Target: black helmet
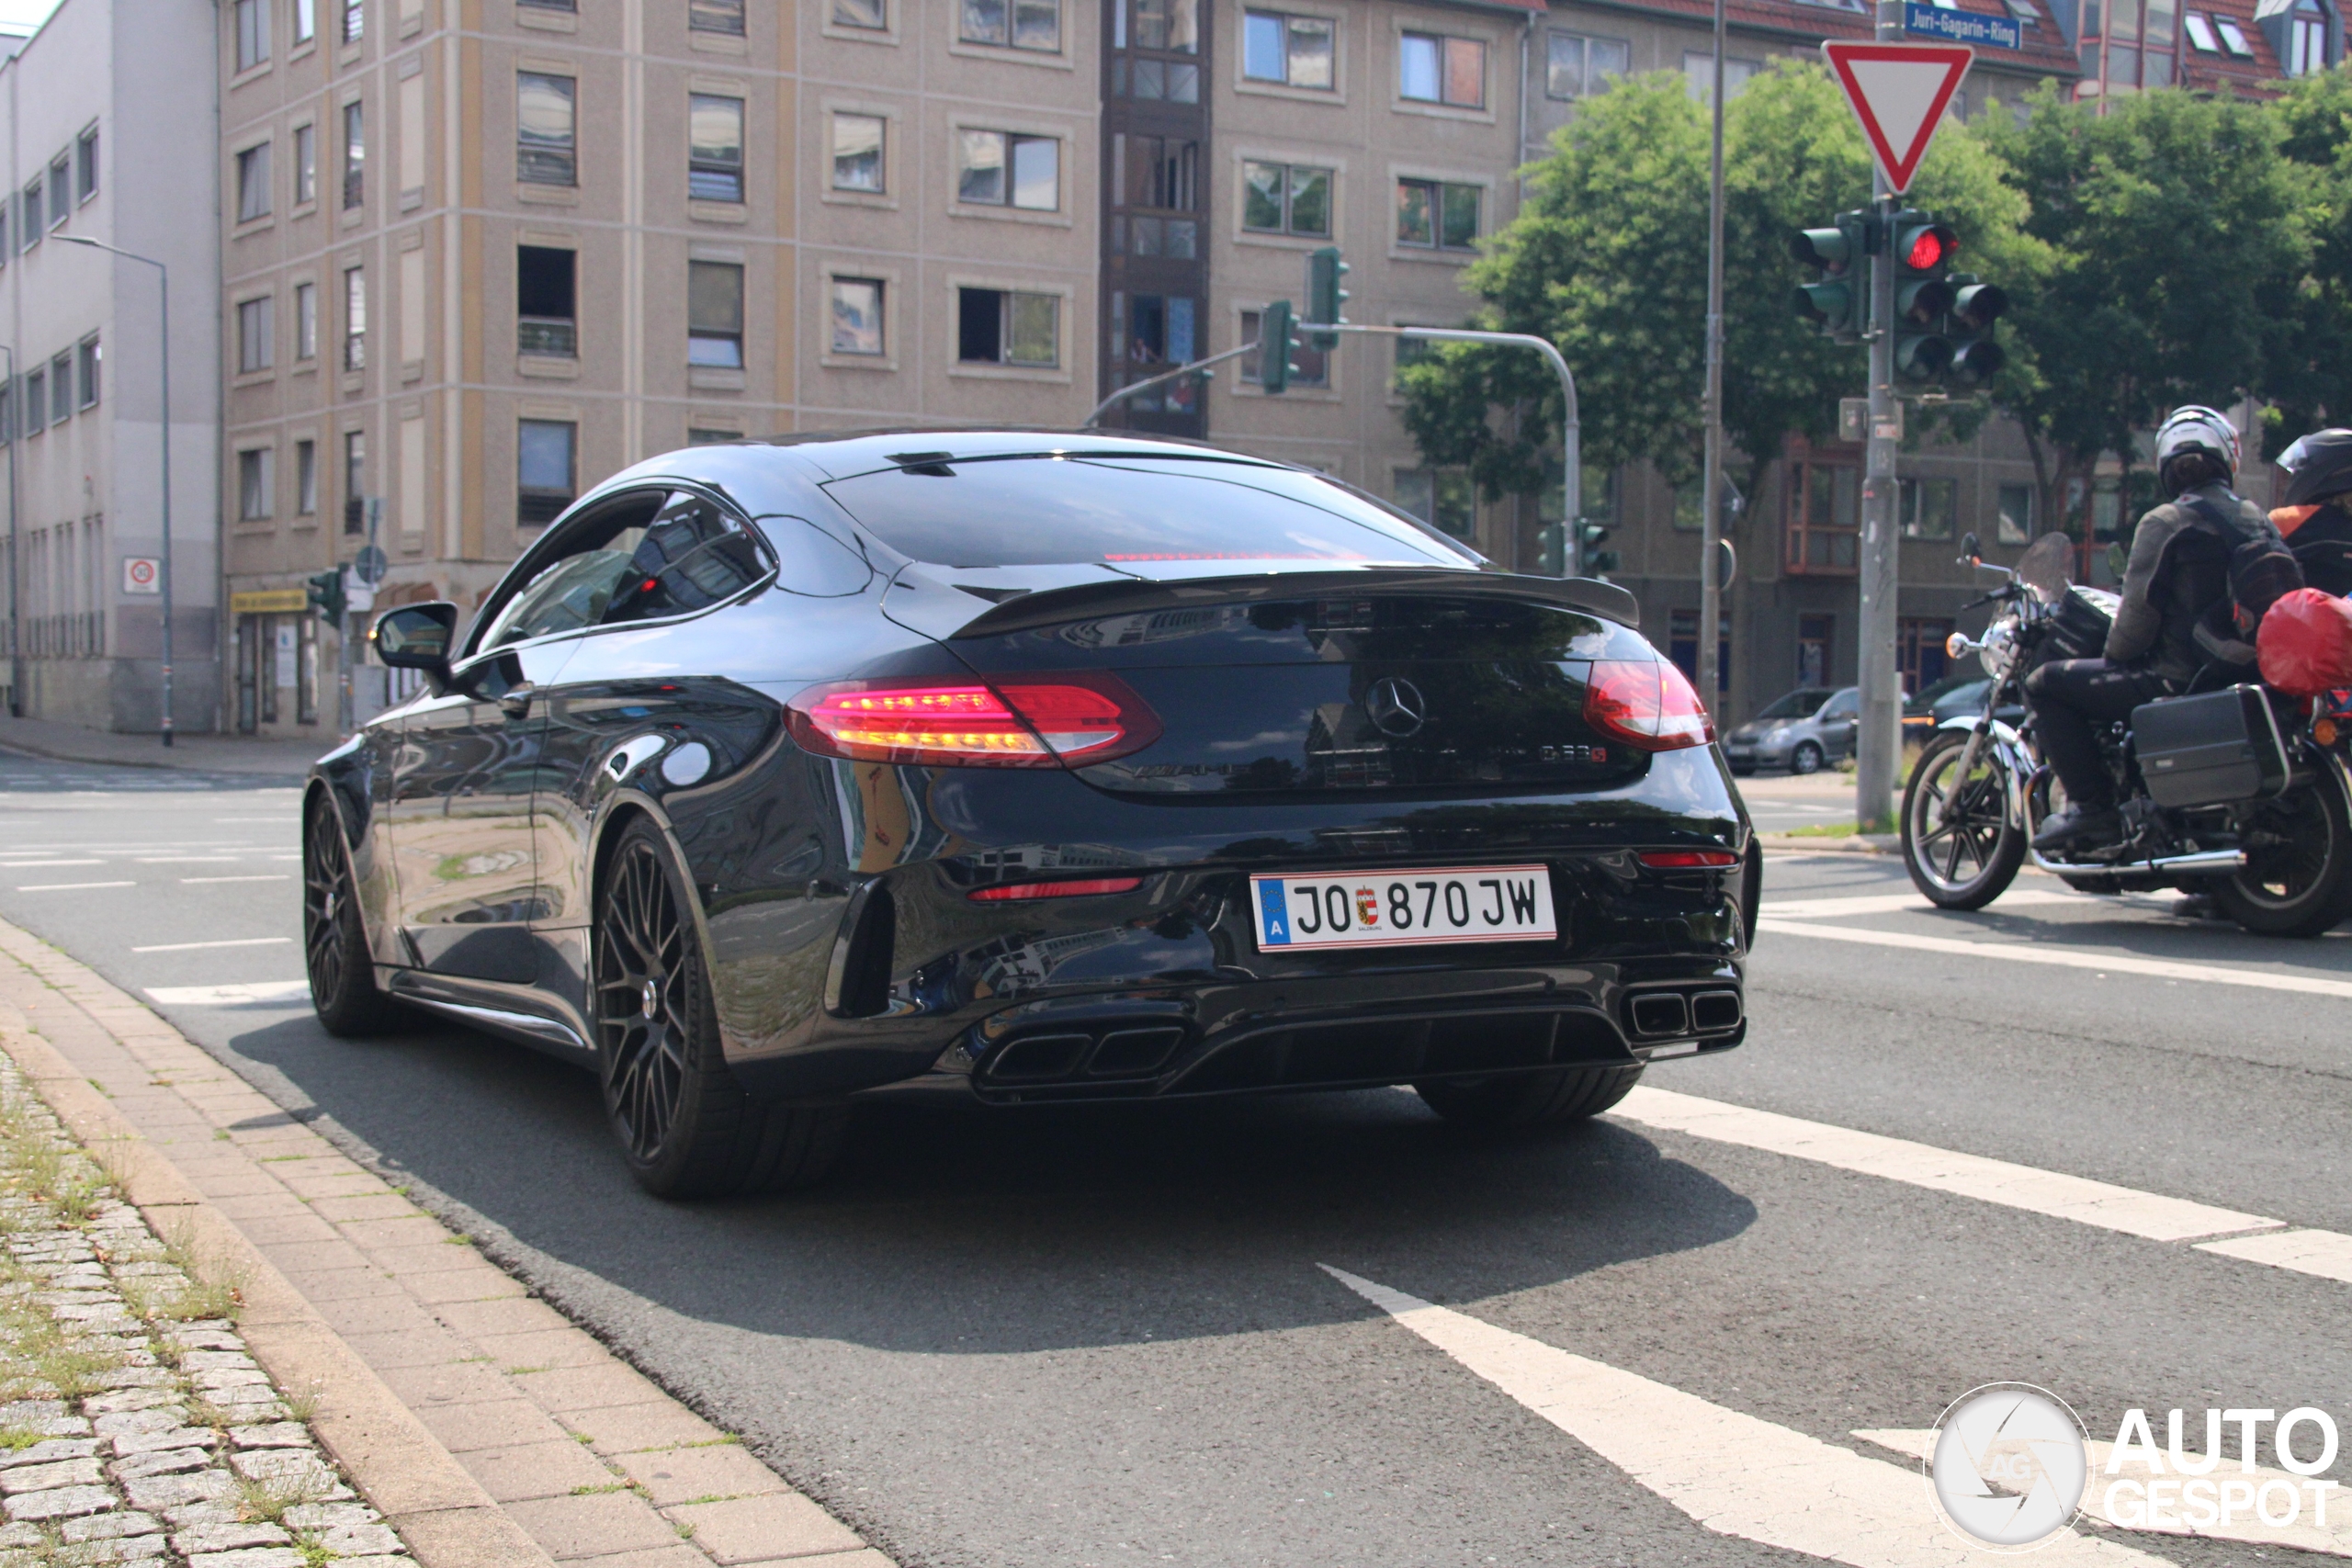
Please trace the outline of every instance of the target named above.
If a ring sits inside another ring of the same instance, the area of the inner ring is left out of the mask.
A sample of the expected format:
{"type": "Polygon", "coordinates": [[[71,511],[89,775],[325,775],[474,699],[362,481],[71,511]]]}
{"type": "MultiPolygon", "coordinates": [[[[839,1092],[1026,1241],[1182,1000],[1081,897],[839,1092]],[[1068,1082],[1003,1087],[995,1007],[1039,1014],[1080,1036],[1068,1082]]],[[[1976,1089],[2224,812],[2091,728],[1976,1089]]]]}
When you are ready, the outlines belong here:
{"type": "Polygon", "coordinates": [[[2278,502],[2282,506],[2312,505],[2352,490],[2352,429],[2334,428],[2311,433],[2296,440],[2278,459],[2278,466],[2289,478],[2278,502]]]}

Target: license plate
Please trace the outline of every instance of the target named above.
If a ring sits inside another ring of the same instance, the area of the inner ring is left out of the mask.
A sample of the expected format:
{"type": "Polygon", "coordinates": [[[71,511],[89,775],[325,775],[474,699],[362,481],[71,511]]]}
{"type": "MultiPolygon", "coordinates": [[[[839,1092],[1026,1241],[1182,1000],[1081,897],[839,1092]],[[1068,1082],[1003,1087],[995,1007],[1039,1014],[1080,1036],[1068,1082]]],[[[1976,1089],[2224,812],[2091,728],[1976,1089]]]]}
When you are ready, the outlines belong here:
{"type": "Polygon", "coordinates": [[[1410,870],[1304,876],[1254,875],[1250,878],[1260,951],[1310,948],[1403,946],[1456,942],[1548,940],[1558,936],[1548,869],[1536,865],[1410,870]]]}

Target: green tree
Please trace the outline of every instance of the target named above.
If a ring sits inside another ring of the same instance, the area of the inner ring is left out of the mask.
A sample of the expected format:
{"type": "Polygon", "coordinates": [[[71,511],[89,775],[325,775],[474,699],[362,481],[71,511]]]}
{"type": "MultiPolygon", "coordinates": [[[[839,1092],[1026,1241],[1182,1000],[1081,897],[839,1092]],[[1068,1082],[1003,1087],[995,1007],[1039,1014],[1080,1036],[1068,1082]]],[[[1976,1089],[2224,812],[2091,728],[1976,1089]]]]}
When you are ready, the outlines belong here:
{"type": "Polygon", "coordinates": [[[2277,317],[2261,389],[2272,401],[2265,411],[2265,453],[2274,457],[2296,437],[2312,430],[2352,422],[2352,73],[2335,69],[2295,79],[2272,107],[2310,254],[2304,275],[2295,279],[2277,317]]]}

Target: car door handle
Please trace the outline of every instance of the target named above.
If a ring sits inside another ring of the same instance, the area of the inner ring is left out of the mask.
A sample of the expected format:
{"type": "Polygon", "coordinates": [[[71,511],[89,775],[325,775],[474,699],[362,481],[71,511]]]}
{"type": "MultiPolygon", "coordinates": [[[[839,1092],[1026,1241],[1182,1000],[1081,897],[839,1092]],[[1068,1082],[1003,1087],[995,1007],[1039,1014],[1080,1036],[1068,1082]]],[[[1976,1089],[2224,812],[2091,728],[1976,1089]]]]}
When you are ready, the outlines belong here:
{"type": "Polygon", "coordinates": [[[501,710],[507,718],[519,721],[527,717],[537,688],[529,682],[524,682],[511,688],[501,695],[498,700],[501,710]]]}

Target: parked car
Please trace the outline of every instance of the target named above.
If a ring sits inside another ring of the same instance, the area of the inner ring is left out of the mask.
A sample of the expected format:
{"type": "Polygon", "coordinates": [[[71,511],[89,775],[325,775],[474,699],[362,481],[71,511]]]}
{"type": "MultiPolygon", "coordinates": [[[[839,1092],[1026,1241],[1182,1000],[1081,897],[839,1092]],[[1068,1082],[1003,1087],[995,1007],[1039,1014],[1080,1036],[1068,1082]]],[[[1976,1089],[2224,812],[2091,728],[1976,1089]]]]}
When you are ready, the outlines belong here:
{"type": "Polygon", "coordinates": [[[1749,774],[1760,768],[1785,767],[1792,773],[1809,774],[1845,757],[1852,750],[1859,710],[1859,688],[1808,688],[1791,692],[1764,708],[1755,719],[1736,728],[1724,744],[1725,756],[1735,774],[1749,774]]]}
{"type": "Polygon", "coordinates": [[[707,446],[647,460],[595,486],[525,551],[462,630],[455,604],[401,605],[376,622],[377,656],[428,683],[316,764],[304,791],[304,948],[313,1005],[331,1033],[365,1033],[415,1005],[571,1061],[599,1076],[609,1123],[637,1179],[665,1196],[760,1190],[813,1179],[842,1145],[858,1097],[921,1093],[1000,1107],[1409,1084],[1439,1115],[1491,1128],[1589,1117],[1623,1099],[1653,1055],[1723,1050],[1744,1039],[1743,971],[1762,863],[1695,692],[1638,632],[1634,597],[1609,583],[1507,574],[1438,531],[1316,471],[1202,446],[1113,433],[931,430],[707,446]]]}
{"type": "MultiPolygon", "coordinates": [[[[1990,682],[1987,676],[1974,673],[1950,675],[1905,703],[1903,724],[1906,741],[1922,742],[1932,730],[1953,717],[1973,719],[1982,714],[1990,682]]],[[[2011,703],[1996,712],[1996,718],[2014,726],[2023,721],[2026,710],[2021,704],[2011,703]]]]}

